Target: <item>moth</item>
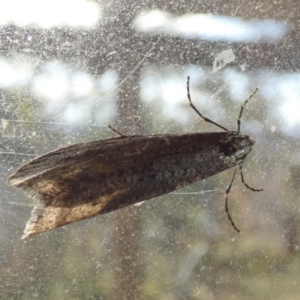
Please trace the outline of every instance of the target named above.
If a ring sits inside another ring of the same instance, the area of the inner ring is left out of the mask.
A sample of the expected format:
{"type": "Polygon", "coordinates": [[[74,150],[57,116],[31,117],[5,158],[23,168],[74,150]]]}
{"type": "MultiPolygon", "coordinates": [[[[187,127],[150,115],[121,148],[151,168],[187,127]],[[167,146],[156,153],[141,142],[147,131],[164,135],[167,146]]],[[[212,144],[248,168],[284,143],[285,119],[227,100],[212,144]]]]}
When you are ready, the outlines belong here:
{"type": "MultiPolygon", "coordinates": [[[[254,191],[261,191],[252,188],[245,183],[242,171],[242,164],[254,145],[254,140],[245,135],[240,134],[241,117],[246,103],[253,97],[257,90],[247,99],[241,108],[237,122],[238,126],[237,131],[231,131],[208,118],[204,117],[194,105],[191,99],[188,76],[187,83],[187,96],[191,107],[202,119],[222,129],[224,132],[214,132],[179,134],[165,134],[146,136],[135,135],[127,136],[120,133],[119,137],[77,144],[58,149],[36,158],[18,168],[15,173],[9,176],[7,184],[20,188],[37,202],[32,211],[31,216],[25,227],[23,238],[81,220],[109,212],[174,191],[183,187],[211,176],[233,167],[240,167],[242,181],[248,188],[254,191]]],[[[225,194],[225,209],[232,226],[238,231],[228,211],[228,196],[237,168],[235,168],[234,174],[225,194]]]]}

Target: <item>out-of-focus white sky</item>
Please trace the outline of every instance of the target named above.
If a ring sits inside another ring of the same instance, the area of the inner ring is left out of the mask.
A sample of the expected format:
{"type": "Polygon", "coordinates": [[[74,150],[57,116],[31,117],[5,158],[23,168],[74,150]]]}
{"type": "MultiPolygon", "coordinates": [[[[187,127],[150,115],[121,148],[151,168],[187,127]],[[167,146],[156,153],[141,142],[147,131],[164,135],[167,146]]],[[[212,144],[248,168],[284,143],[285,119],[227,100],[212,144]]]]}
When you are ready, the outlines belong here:
{"type": "Polygon", "coordinates": [[[246,21],[238,18],[233,18],[228,16],[224,16],[207,14],[188,14],[181,16],[174,16],[166,12],[160,10],[144,11],[137,15],[135,22],[135,28],[139,31],[150,33],[156,33],[158,32],[175,35],[182,36],[186,38],[224,41],[237,42],[257,42],[263,39],[267,41],[275,41],[281,38],[288,32],[289,28],[286,23],[268,19],[264,20],[250,20],[246,21]]]}
{"type": "Polygon", "coordinates": [[[10,23],[20,26],[36,25],[41,27],[48,28],[56,26],[72,26],[91,27],[96,26],[99,21],[101,14],[101,7],[97,4],[91,1],[79,0],[0,0],[0,25],[4,25],[10,23]]]}
{"type": "MultiPolygon", "coordinates": [[[[72,70],[58,62],[48,62],[41,68],[41,72],[37,76],[30,58],[23,54],[16,53],[16,56],[10,59],[0,58],[0,88],[11,88],[19,86],[29,86],[36,97],[48,103],[46,106],[50,112],[55,113],[55,109],[60,112],[63,102],[66,109],[62,115],[63,121],[72,122],[86,119],[88,113],[83,107],[98,100],[100,89],[104,94],[108,92],[101,82],[105,81],[107,86],[113,88],[117,81],[117,76],[112,70],[98,79],[93,78],[83,70],[72,70]],[[77,99],[76,105],[71,102],[73,98],[77,99]],[[77,101],[82,98],[82,102],[77,101]]],[[[271,20],[244,20],[222,16],[198,14],[178,16],[174,16],[162,11],[155,10],[138,13],[134,22],[135,30],[150,34],[160,32],[166,34],[176,35],[192,39],[202,39],[218,41],[258,42],[262,40],[272,43],[286,35],[289,30],[288,23],[271,20]]],[[[98,25],[101,18],[101,6],[95,2],[82,0],[25,0],[0,0],[0,25],[14,24],[18,26],[39,26],[45,28],[61,26],[92,28],[98,25]]],[[[279,114],[283,120],[281,130],[290,133],[300,126],[300,74],[279,75],[274,72],[262,73],[257,80],[261,88],[260,94],[268,101],[274,104],[274,113],[279,114]]],[[[170,76],[169,78],[156,76],[153,80],[146,78],[142,81],[142,94],[144,101],[150,102],[160,94],[160,98],[163,102],[163,113],[182,121],[187,117],[180,108],[186,99],[185,83],[182,82],[182,76],[170,76]],[[156,79],[167,79],[159,85],[156,79]]],[[[224,81],[228,84],[231,97],[241,102],[251,90],[248,76],[237,71],[230,70],[224,73],[224,81]]],[[[205,103],[206,110],[214,106],[213,112],[218,112],[217,103],[203,95],[193,95],[202,99],[205,103]]],[[[201,80],[202,76],[210,76],[202,70],[188,67],[189,71],[194,80],[201,80]]],[[[105,103],[100,102],[103,106],[101,111],[105,111],[105,116],[99,113],[99,119],[104,118],[103,122],[108,122],[107,117],[111,115],[105,107],[105,103]]],[[[27,36],[30,43],[31,36],[27,36]]]]}

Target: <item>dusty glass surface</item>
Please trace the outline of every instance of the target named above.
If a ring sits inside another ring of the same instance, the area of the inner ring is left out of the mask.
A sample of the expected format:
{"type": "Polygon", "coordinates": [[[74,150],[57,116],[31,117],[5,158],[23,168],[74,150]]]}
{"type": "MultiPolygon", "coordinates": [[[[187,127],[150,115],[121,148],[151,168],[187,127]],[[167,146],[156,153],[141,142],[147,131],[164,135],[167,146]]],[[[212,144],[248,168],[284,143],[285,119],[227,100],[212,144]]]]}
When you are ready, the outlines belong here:
{"type": "Polygon", "coordinates": [[[261,299],[299,299],[300,293],[299,234],[299,199],[300,177],[299,132],[300,127],[299,20],[300,2],[281,1],[191,1],[66,1],[48,1],[4,1],[0,3],[0,130],[1,202],[0,217],[1,243],[0,264],[2,272],[0,281],[1,299],[261,299]],[[252,137],[256,143],[244,166],[245,180],[253,187],[264,188],[264,192],[256,193],[245,188],[237,176],[229,196],[230,212],[241,233],[235,232],[228,221],[224,208],[224,193],[234,170],[229,170],[176,192],[147,201],[141,204],[73,224],[21,240],[21,236],[35,202],[20,191],[6,185],[6,179],[19,165],[47,152],[67,145],[116,136],[107,126],[112,125],[126,135],[218,131],[213,125],[202,122],[188,104],[186,93],[186,78],[191,75],[191,91],[194,104],[203,114],[230,129],[236,130],[236,121],[242,102],[259,86],[260,90],[244,110],[241,132],[252,137]]]}

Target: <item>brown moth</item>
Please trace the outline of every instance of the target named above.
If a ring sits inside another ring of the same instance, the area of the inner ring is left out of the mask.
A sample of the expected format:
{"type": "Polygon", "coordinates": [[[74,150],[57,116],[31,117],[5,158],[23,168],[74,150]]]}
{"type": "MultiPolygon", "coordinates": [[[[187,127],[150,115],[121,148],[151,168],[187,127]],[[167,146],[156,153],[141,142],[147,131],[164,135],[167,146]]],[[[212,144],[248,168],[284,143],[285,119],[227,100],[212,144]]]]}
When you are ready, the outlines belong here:
{"type": "MultiPolygon", "coordinates": [[[[23,189],[25,193],[38,202],[33,209],[31,217],[26,226],[23,238],[74,222],[109,212],[174,191],[185,186],[213,175],[235,166],[241,166],[255,142],[247,136],[240,134],[240,120],[244,106],[256,91],[247,99],[242,107],[238,120],[238,131],[231,131],[203,116],[194,106],[191,100],[188,77],[187,88],[190,105],[204,120],[222,128],[225,132],[194,133],[173,135],[169,134],[146,136],[122,136],[109,139],[77,144],[55,150],[32,160],[20,167],[8,179],[8,184],[23,189]]],[[[233,227],[237,230],[228,212],[227,196],[233,183],[233,178],[226,192],[226,211],[233,227]]],[[[249,188],[256,191],[245,184],[241,173],[243,183],[249,188]]]]}

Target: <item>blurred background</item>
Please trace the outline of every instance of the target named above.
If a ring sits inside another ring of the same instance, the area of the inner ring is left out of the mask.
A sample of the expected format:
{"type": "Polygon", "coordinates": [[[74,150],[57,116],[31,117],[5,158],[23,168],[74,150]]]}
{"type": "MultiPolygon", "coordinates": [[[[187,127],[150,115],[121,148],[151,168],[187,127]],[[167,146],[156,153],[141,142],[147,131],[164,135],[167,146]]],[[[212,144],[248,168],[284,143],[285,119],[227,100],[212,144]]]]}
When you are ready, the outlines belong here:
{"type": "Polygon", "coordinates": [[[252,1],[238,0],[178,1],[153,0],[135,1],[60,0],[44,1],[1,0],[0,5],[0,165],[1,169],[0,236],[0,281],[1,299],[206,299],[300,299],[300,255],[299,251],[300,225],[299,199],[300,179],[300,61],[299,52],[300,44],[299,1],[252,1]],[[186,93],[186,77],[191,75],[191,93],[195,106],[206,116],[234,131],[241,105],[257,86],[261,88],[244,110],[241,132],[255,139],[256,143],[243,168],[247,184],[265,190],[260,193],[251,192],[236,178],[229,197],[231,215],[242,233],[234,232],[224,211],[224,193],[234,171],[229,170],[171,194],[165,195],[142,204],[76,223],[23,240],[21,236],[34,204],[20,191],[6,185],[6,178],[22,163],[54,149],[75,143],[108,138],[116,135],[106,127],[110,124],[126,135],[218,131],[216,127],[202,122],[188,104],[186,93]]]}

